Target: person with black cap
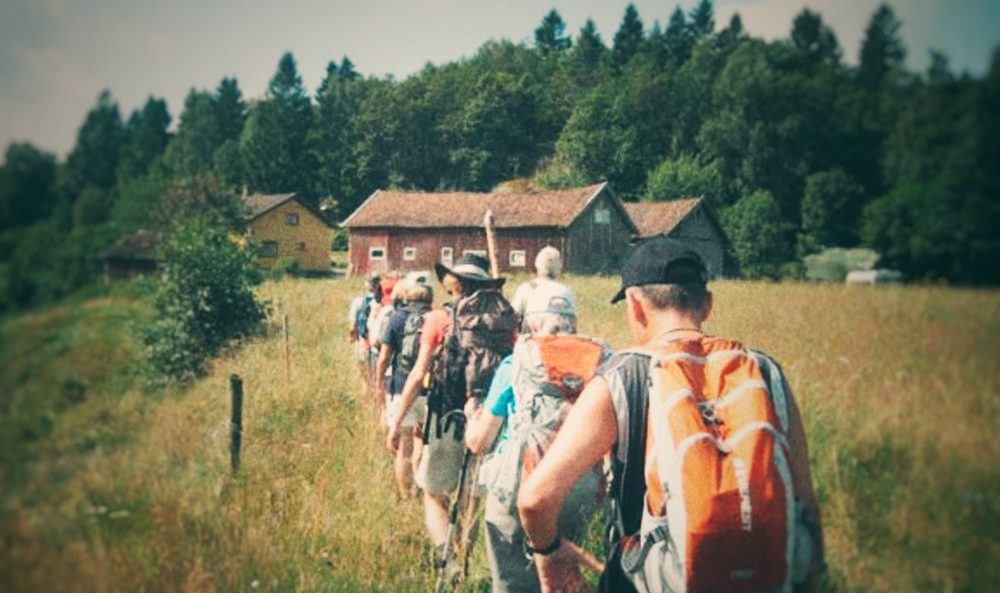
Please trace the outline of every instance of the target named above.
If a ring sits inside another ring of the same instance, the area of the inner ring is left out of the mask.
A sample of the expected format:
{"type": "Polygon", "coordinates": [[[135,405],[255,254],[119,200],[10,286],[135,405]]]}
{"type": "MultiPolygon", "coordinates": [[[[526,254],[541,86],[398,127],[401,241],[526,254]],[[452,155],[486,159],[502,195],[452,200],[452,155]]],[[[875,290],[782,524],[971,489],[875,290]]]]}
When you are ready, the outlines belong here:
{"type": "Polygon", "coordinates": [[[611,492],[614,510],[608,532],[608,555],[600,585],[600,591],[745,591],[814,590],[822,564],[822,538],[801,416],[779,366],[769,357],[738,342],[704,334],[703,325],[714,305],[704,264],[696,252],[679,242],[660,235],[641,244],[623,265],[621,288],[611,302],[625,301],[625,314],[635,346],[612,356],[584,389],[548,452],[519,490],[518,510],[527,539],[526,552],[534,558],[543,592],[590,591],[579,570],[580,550],[559,537],[555,520],[571,486],[609,451],[613,454],[611,492]]]}
{"type": "Polygon", "coordinates": [[[426,384],[432,383],[428,397],[423,451],[414,480],[424,493],[426,527],[439,560],[445,556],[449,527],[448,504],[450,493],[456,489],[465,456],[463,407],[469,398],[482,399],[500,360],[511,352],[517,323],[516,315],[500,291],[505,279],[491,277],[487,259],[474,254],[465,254],[451,267],[439,263],[434,266],[439,280],[452,299],[452,304],[425,314],[417,357],[403,387],[394,424],[387,435],[387,447],[394,453],[399,446],[403,419],[426,384]]]}

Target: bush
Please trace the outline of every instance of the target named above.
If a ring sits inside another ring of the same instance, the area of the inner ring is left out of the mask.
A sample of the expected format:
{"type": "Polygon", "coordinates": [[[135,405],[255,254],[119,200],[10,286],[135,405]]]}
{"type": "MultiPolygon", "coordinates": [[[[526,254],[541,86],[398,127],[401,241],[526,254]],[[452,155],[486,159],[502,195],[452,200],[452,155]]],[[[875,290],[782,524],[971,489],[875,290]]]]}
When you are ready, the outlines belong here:
{"type": "Polygon", "coordinates": [[[348,250],[348,233],[346,229],[337,228],[331,231],[331,237],[330,250],[335,252],[348,250]]]}
{"type": "Polygon", "coordinates": [[[279,280],[287,276],[295,276],[300,272],[299,263],[294,257],[285,256],[278,259],[270,270],[271,279],[279,280]]]}
{"type": "Polygon", "coordinates": [[[201,218],[175,228],[163,246],[164,265],[154,301],[155,320],[143,329],[143,340],[147,348],[149,369],[154,379],[185,380],[202,373],[207,359],[218,354],[230,341],[257,333],[266,314],[266,305],[256,299],[252,288],[261,281],[261,273],[252,265],[253,255],[231,241],[224,230],[201,218]]]}
{"type": "Polygon", "coordinates": [[[803,261],[806,268],[806,278],[810,280],[840,282],[844,281],[848,272],[855,270],[868,270],[873,269],[879,258],[878,254],[873,250],[862,248],[845,249],[841,248],[830,248],[816,254],[804,257],[803,261]]]}

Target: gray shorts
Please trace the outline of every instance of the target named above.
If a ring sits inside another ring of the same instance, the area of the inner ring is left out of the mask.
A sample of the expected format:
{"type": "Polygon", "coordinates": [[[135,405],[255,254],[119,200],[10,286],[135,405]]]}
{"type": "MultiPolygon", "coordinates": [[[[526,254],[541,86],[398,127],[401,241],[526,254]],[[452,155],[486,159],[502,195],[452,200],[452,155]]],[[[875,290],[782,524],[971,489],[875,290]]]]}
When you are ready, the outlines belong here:
{"type": "Polygon", "coordinates": [[[423,446],[420,462],[415,477],[416,484],[427,493],[438,494],[445,494],[449,493],[457,488],[466,449],[464,442],[461,438],[456,438],[456,429],[455,424],[451,424],[438,438],[436,431],[432,429],[427,441],[423,446]]]}

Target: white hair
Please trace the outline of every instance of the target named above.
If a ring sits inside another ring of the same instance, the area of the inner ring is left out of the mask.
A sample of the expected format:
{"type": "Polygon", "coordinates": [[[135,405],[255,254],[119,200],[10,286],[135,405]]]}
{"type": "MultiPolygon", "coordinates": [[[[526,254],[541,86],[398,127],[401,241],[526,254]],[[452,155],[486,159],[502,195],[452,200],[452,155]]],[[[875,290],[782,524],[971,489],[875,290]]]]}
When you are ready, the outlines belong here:
{"type": "Polygon", "coordinates": [[[561,255],[558,249],[551,246],[546,246],[538,252],[535,261],[535,267],[538,275],[554,279],[561,273],[562,267],[561,255]]]}

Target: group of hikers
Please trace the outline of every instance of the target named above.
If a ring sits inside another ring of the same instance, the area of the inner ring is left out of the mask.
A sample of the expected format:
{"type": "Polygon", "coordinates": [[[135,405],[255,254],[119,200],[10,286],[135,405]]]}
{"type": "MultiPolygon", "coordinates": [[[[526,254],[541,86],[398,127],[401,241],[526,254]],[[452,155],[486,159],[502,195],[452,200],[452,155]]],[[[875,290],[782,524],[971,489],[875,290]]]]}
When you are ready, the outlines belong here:
{"type": "Polygon", "coordinates": [[[352,301],[348,317],[360,375],[383,422],[400,500],[422,492],[426,530],[433,549],[438,588],[462,574],[479,516],[462,510],[483,507],[486,549],[494,592],[589,592],[581,567],[600,572],[599,591],[726,593],[815,590],[824,564],[819,510],[812,484],[803,425],[795,400],[777,362],[733,339],[704,334],[702,327],[713,307],[706,266],[695,251],[663,235],[641,243],[623,263],[621,288],[610,303],[621,303],[633,346],[614,353],[604,340],[577,334],[578,308],[574,291],[559,281],[562,255],[553,247],[542,248],[535,261],[537,276],[519,286],[509,302],[501,291],[504,281],[481,255],[466,253],[453,265],[437,263],[433,274],[450,299],[433,309],[435,283],[430,272],[366,277],[366,292],[352,301]],[[598,513],[605,517],[605,558],[601,562],[580,547],[598,513]]]}

